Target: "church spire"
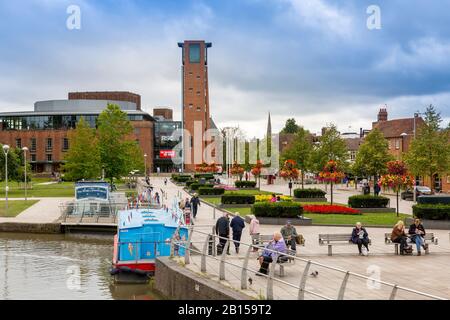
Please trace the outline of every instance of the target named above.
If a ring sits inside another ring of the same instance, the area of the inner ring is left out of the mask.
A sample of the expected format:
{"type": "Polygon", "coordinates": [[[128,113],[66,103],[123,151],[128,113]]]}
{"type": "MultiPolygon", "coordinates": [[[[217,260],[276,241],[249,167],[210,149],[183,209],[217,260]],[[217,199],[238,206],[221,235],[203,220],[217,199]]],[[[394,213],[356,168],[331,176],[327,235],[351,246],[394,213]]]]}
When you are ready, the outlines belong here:
{"type": "Polygon", "coordinates": [[[267,136],[268,138],[271,137],[272,133],[271,122],[271,116],[269,111],[268,116],[267,132],[267,136]]]}

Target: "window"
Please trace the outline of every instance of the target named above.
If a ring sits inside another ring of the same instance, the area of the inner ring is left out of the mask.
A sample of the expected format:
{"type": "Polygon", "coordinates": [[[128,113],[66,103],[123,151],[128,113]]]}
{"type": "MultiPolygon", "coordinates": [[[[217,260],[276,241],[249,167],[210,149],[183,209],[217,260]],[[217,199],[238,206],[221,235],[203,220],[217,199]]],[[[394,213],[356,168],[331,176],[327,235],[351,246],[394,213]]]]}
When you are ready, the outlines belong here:
{"type": "Polygon", "coordinates": [[[20,138],[16,138],[16,148],[22,148],[22,143],[20,138]]]}
{"type": "Polygon", "coordinates": [[[192,63],[200,63],[200,44],[198,43],[194,43],[196,44],[190,44],[189,47],[189,62],[192,63]]]}
{"type": "Polygon", "coordinates": [[[201,92],[200,94],[200,91],[197,91],[196,94],[198,96],[200,96],[201,92]]]}
{"type": "Polygon", "coordinates": [[[31,162],[36,162],[36,154],[31,154],[31,162]]]}
{"type": "Polygon", "coordinates": [[[52,138],[47,138],[46,141],[46,151],[51,151],[52,149],[52,138]]]}
{"type": "Polygon", "coordinates": [[[31,138],[31,151],[36,151],[36,138],[31,138]]]}
{"type": "Polygon", "coordinates": [[[400,141],[401,140],[397,139],[395,141],[395,147],[396,149],[400,149],[400,141]]]}
{"type": "Polygon", "coordinates": [[[355,161],[356,159],[356,152],[357,151],[354,150],[350,151],[350,159],[351,161],[355,161]]]}
{"type": "Polygon", "coordinates": [[[189,109],[192,109],[193,107],[193,105],[191,104],[189,104],[189,109]]]}
{"type": "Polygon", "coordinates": [[[69,148],[69,139],[67,138],[63,138],[63,151],[67,151],[69,148]]]}
{"type": "Polygon", "coordinates": [[[47,157],[47,162],[52,162],[52,154],[48,154],[46,155],[47,157]]]}
{"type": "Polygon", "coordinates": [[[392,149],[392,141],[390,140],[388,140],[388,148],[389,150],[392,149]]]}
{"type": "Polygon", "coordinates": [[[201,108],[199,107],[198,106],[196,110],[198,111],[201,111],[201,108]]]}

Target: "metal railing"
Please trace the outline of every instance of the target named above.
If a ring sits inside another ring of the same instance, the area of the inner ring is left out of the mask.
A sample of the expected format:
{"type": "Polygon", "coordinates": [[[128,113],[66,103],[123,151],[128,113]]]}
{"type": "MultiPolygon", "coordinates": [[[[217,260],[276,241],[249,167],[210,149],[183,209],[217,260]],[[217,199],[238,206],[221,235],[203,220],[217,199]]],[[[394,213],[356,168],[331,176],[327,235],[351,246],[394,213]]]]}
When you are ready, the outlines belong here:
{"type": "MultiPolygon", "coordinates": [[[[300,261],[306,264],[299,280],[298,284],[292,283],[275,277],[275,270],[277,263],[277,259],[273,259],[274,262],[269,265],[269,274],[259,274],[266,278],[266,299],[270,300],[274,300],[274,282],[293,288],[297,290],[297,300],[305,300],[305,293],[318,298],[329,300],[344,300],[348,282],[352,278],[366,280],[376,284],[390,288],[389,300],[394,300],[398,295],[399,291],[413,294],[422,298],[426,298],[436,300],[448,300],[444,298],[384,281],[371,277],[328,265],[270,249],[265,248],[263,249],[274,254],[276,258],[281,255],[285,256],[294,261],[300,261]],[[338,291],[336,297],[330,297],[306,288],[309,272],[312,266],[319,267],[344,275],[338,291]]],[[[189,233],[187,241],[183,243],[174,241],[171,241],[171,248],[176,244],[186,249],[184,259],[184,264],[190,264],[191,257],[191,253],[196,253],[201,255],[201,272],[207,273],[207,258],[218,261],[219,263],[219,280],[226,280],[226,265],[232,266],[240,269],[241,273],[240,278],[240,290],[247,290],[248,272],[259,273],[259,271],[248,267],[250,256],[254,248],[261,249],[261,246],[233,240],[216,235],[214,231],[210,233],[194,229],[193,227],[189,227],[189,233]],[[242,265],[227,260],[227,253],[230,243],[237,243],[248,248],[242,265]],[[209,255],[207,251],[209,246],[216,247],[216,239],[222,239],[227,241],[219,258],[215,254],[209,255]],[[206,237],[201,252],[191,246],[192,239],[194,232],[206,237]]]]}

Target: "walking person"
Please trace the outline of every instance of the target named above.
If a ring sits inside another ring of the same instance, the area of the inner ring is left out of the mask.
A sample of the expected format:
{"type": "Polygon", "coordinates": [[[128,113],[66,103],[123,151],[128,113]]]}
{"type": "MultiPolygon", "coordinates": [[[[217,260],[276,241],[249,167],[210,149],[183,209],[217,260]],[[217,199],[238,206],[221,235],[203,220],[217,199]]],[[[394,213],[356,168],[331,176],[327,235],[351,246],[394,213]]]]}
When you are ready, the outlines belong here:
{"type": "Polygon", "coordinates": [[[190,202],[191,202],[192,209],[193,211],[193,216],[195,220],[197,214],[198,208],[199,205],[200,207],[200,200],[197,193],[195,193],[193,197],[192,197],[190,202]]]}
{"type": "Polygon", "coordinates": [[[283,236],[286,246],[290,246],[292,251],[296,252],[296,239],[298,235],[296,229],[292,224],[290,220],[288,220],[285,226],[282,227],[281,232],[282,236],[283,236]]]}
{"type": "Polygon", "coordinates": [[[164,185],[167,186],[167,178],[165,178],[164,181],[164,185]]]}
{"type": "Polygon", "coordinates": [[[268,243],[260,257],[257,258],[260,264],[260,268],[258,273],[256,273],[257,276],[261,276],[263,274],[267,275],[268,273],[269,264],[273,262],[278,260],[287,250],[286,245],[280,232],[275,232],[272,240],[268,243]]]}
{"type": "Polygon", "coordinates": [[[368,234],[365,228],[363,228],[361,223],[357,222],[355,227],[352,232],[351,241],[355,244],[357,244],[359,252],[359,255],[363,255],[362,249],[363,245],[366,249],[368,253],[369,251],[369,246],[368,248],[369,241],[368,234]]]}
{"type": "Polygon", "coordinates": [[[245,223],[243,218],[241,217],[240,216],[239,212],[235,212],[235,215],[231,221],[230,226],[232,230],[232,237],[234,242],[235,248],[236,253],[239,254],[239,250],[241,237],[242,235],[242,231],[245,227],[245,223]]]}
{"type": "Polygon", "coordinates": [[[407,244],[407,240],[408,238],[406,232],[405,234],[405,229],[404,222],[400,220],[397,223],[394,227],[392,231],[391,237],[391,241],[395,243],[399,243],[400,245],[400,255],[409,254],[412,252],[412,247],[407,244]]]}
{"type": "MultiPolygon", "coordinates": [[[[259,227],[259,220],[253,215],[251,215],[250,218],[251,220],[249,228],[249,232],[252,239],[252,244],[256,246],[259,245],[259,238],[260,234],[259,227]]],[[[257,247],[253,247],[253,252],[257,252],[258,250],[258,248],[257,247]]]]}
{"type": "Polygon", "coordinates": [[[158,192],[156,192],[155,195],[155,200],[157,204],[160,204],[160,196],[158,192]]]}
{"type": "MultiPolygon", "coordinates": [[[[218,254],[221,254],[223,251],[227,242],[227,239],[229,239],[230,228],[228,214],[224,212],[223,216],[218,219],[216,223],[216,234],[220,237],[219,240],[219,246],[220,250],[218,250],[218,254]]],[[[228,247],[227,254],[231,254],[229,252],[229,245],[228,247]]]]}
{"type": "Polygon", "coordinates": [[[408,233],[411,237],[411,241],[415,243],[417,248],[417,255],[420,256],[421,254],[421,248],[422,246],[425,251],[428,249],[428,244],[425,244],[424,239],[424,237],[426,233],[424,228],[422,224],[421,223],[420,219],[416,218],[414,221],[414,223],[410,225],[408,233]]]}
{"type": "Polygon", "coordinates": [[[380,185],[376,182],[375,181],[374,189],[375,195],[378,196],[379,196],[381,189],[380,185]]]}

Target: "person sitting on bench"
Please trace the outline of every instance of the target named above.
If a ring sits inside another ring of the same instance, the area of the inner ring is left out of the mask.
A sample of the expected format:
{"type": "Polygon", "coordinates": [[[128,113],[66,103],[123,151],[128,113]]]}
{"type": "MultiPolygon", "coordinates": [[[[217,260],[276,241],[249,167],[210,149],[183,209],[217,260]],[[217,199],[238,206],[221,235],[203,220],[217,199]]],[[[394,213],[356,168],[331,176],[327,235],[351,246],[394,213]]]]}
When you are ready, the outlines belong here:
{"type": "Polygon", "coordinates": [[[424,228],[422,224],[421,223],[420,219],[416,218],[413,223],[409,228],[409,232],[408,232],[411,237],[411,241],[415,243],[417,248],[417,255],[420,256],[421,254],[421,247],[423,247],[425,251],[426,250],[428,249],[428,245],[424,243],[424,237],[426,233],[424,228]]]}
{"type": "Polygon", "coordinates": [[[412,247],[407,244],[407,240],[408,238],[406,232],[405,234],[405,229],[404,222],[400,220],[397,223],[394,227],[392,231],[391,237],[391,241],[394,243],[399,243],[400,245],[400,255],[409,254],[412,252],[412,247]]]}
{"type": "Polygon", "coordinates": [[[290,246],[293,251],[296,251],[296,238],[298,234],[295,227],[292,224],[290,220],[288,220],[286,224],[286,225],[281,228],[281,233],[287,246],[290,246]]]}
{"type": "Polygon", "coordinates": [[[369,241],[368,234],[365,228],[363,228],[360,222],[357,222],[355,227],[352,232],[351,241],[355,244],[357,244],[359,252],[359,255],[363,255],[362,250],[362,249],[363,244],[366,249],[367,249],[367,253],[369,250],[369,246],[368,248],[369,241]]]}
{"type": "Polygon", "coordinates": [[[260,264],[260,268],[258,273],[256,275],[268,274],[268,268],[270,263],[274,261],[279,261],[282,254],[287,252],[287,248],[284,240],[280,232],[275,232],[271,241],[266,245],[265,249],[262,254],[258,259],[260,264]],[[269,250],[274,250],[270,252],[269,250]],[[273,251],[277,251],[278,252],[273,252],[273,251]]]}

